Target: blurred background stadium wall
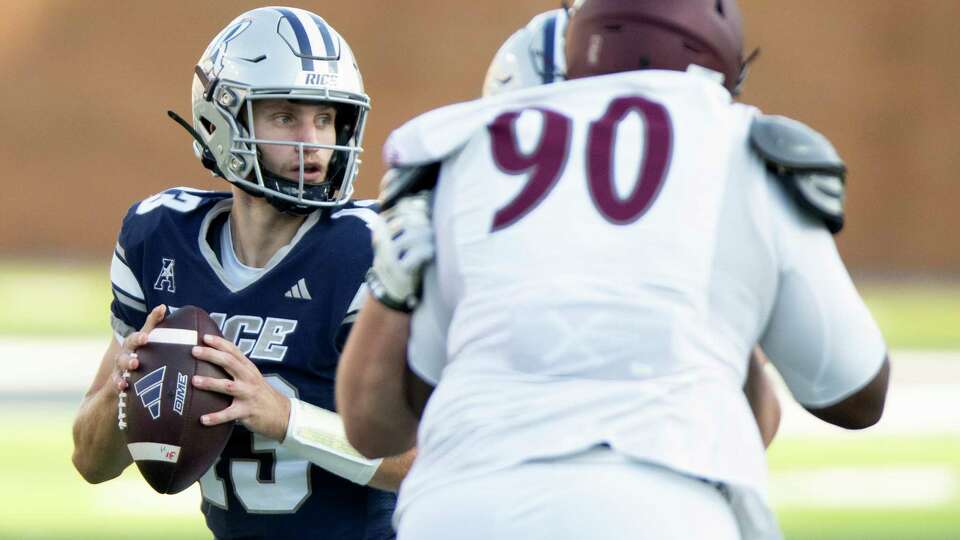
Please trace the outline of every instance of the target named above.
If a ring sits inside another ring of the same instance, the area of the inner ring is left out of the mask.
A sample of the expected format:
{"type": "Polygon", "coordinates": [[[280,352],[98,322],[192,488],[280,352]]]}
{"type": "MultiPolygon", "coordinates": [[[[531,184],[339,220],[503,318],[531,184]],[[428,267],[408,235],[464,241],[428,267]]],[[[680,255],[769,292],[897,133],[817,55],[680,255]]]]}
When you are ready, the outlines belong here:
{"type": "MultiPolygon", "coordinates": [[[[190,152],[188,136],[164,116],[167,109],[189,112],[189,86],[195,62],[212,35],[242,10],[260,5],[254,2],[100,2],[31,0],[0,2],[0,111],[0,161],[7,171],[0,215],[0,253],[107,258],[120,218],[130,202],[172,185],[222,186],[207,180],[190,152]]],[[[951,211],[951,202],[960,200],[956,127],[960,125],[960,68],[955,56],[960,47],[960,2],[939,0],[809,0],[802,2],[743,0],[748,46],[764,50],[753,69],[743,99],[768,111],[801,119],[829,135],[849,164],[849,227],[839,240],[846,260],[855,271],[891,275],[960,273],[960,250],[944,236],[960,227],[960,212],[951,211]]],[[[557,6],[558,0],[491,0],[472,2],[441,0],[389,3],[378,0],[353,0],[349,2],[291,2],[320,13],[346,37],[355,51],[373,102],[360,181],[361,195],[374,196],[383,167],[378,151],[388,131],[415,114],[443,104],[476,97],[489,59],[505,37],[536,13],[557,6]]]]}
{"type": "MultiPolygon", "coordinates": [[[[153,494],[133,469],[105,486],[86,486],[70,465],[70,420],[108,341],[108,264],[120,220],[130,203],[177,184],[223,190],[224,183],[210,179],[193,156],[188,135],[166,118],[167,108],[189,115],[189,87],[195,61],[212,36],[242,10],[262,5],[256,2],[5,0],[0,3],[0,160],[4,171],[0,207],[0,426],[0,538],[130,538],[134,522],[140,538],[206,538],[195,489],[173,498],[153,494]]],[[[783,397],[787,410],[781,435],[770,450],[771,492],[789,539],[959,540],[960,530],[960,250],[955,235],[959,229],[960,97],[960,2],[949,0],[742,0],[748,47],[763,48],[741,98],[770,112],[798,118],[824,132],[834,143],[849,165],[848,227],[837,240],[889,341],[895,365],[887,418],[874,431],[852,434],[819,425],[783,397]]],[[[560,0],[456,0],[288,2],[318,12],[347,37],[355,52],[373,102],[359,184],[360,196],[373,197],[383,170],[379,148],[390,130],[419,112],[477,96],[489,59],[503,40],[537,13],[557,6],[560,0]]]]}

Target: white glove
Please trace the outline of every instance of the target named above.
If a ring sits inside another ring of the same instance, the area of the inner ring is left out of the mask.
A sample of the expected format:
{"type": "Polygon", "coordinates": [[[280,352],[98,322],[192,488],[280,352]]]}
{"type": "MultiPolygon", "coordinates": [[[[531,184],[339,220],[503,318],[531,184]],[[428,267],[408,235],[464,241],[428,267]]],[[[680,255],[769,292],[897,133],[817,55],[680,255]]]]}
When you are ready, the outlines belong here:
{"type": "Polygon", "coordinates": [[[367,282],[373,295],[388,308],[410,313],[419,301],[423,271],[434,258],[435,246],[430,213],[430,192],[424,191],[398,200],[396,205],[381,213],[373,228],[372,238],[374,253],[373,265],[367,275],[367,282]]]}

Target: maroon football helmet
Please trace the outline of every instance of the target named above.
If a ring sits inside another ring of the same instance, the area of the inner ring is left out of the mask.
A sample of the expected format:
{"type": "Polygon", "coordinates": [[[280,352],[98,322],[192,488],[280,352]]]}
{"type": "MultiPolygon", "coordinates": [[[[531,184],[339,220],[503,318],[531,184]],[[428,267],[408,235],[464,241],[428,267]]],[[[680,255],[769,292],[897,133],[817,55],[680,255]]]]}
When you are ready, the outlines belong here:
{"type": "Polygon", "coordinates": [[[740,11],[735,0],[582,0],[573,8],[566,38],[567,75],[570,79],[643,69],[659,69],[685,71],[689,65],[694,64],[722,73],[725,78],[724,86],[735,95],[744,77],[743,41],[740,11]]]}

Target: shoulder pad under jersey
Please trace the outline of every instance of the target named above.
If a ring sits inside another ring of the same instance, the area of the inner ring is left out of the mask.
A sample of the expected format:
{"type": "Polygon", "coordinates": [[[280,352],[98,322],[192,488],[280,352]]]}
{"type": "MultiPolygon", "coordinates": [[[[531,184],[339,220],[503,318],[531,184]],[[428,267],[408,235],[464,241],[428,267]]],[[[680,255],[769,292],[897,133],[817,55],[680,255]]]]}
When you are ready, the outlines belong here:
{"type": "Polygon", "coordinates": [[[766,163],[769,170],[776,174],[802,207],[824,221],[831,233],[835,234],[842,230],[844,223],[845,181],[846,169],[845,165],[833,146],[826,137],[802,123],[782,116],[759,116],[753,121],[750,131],[751,146],[766,163]]]}
{"type": "Polygon", "coordinates": [[[437,162],[423,165],[393,168],[388,171],[381,182],[381,210],[387,210],[396,204],[398,200],[405,196],[425,190],[430,190],[434,188],[438,180],[441,163],[437,162]]]}

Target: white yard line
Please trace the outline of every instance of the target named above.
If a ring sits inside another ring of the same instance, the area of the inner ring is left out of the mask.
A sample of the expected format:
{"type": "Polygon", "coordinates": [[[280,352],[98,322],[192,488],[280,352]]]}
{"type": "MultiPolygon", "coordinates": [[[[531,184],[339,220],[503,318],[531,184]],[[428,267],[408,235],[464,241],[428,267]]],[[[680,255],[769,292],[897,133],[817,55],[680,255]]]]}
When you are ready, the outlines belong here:
{"type": "Polygon", "coordinates": [[[62,394],[66,397],[72,394],[79,400],[93,379],[101,359],[109,344],[109,337],[73,339],[0,338],[0,358],[4,371],[0,379],[0,398],[12,395],[28,400],[30,395],[43,395],[62,394]]]}
{"type": "Polygon", "coordinates": [[[960,495],[960,479],[954,469],[944,466],[925,466],[921,467],[874,468],[866,467],[829,467],[773,472],[769,484],[771,502],[775,507],[848,509],[865,508],[874,509],[887,508],[894,509],[923,508],[941,506],[949,503],[960,495]]]}
{"type": "MultiPolygon", "coordinates": [[[[895,351],[892,356],[894,362],[890,390],[884,417],[880,424],[865,431],[852,433],[826,424],[813,417],[794,402],[782,382],[778,385],[784,414],[778,438],[869,437],[909,434],[916,435],[960,434],[960,351],[946,352],[895,351]]],[[[0,399],[27,400],[34,398],[80,399],[93,378],[110,338],[104,337],[77,339],[0,338],[0,359],[3,363],[3,373],[0,377],[0,399]]]]}
{"type": "MultiPolygon", "coordinates": [[[[960,351],[948,352],[895,351],[892,355],[893,363],[891,386],[884,418],[875,428],[853,434],[826,424],[812,417],[792,400],[786,388],[780,383],[780,394],[784,413],[779,437],[809,437],[884,436],[902,434],[960,434],[960,351]]],[[[105,336],[85,339],[0,338],[0,356],[4,369],[0,381],[0,399],[30,400],[32,396],[80,399],[93,378],[110,338],[105,336]]]]}
{"type": "MultiPolygon", "coordinates": [[[[878,434],[943,431],[960,433],[960,351],[947,352],[896,351],[892,353],[893,365],[890,395],[884,420],[876,427],[865,432],[878,434]]],[[[79,398],[86,390],[111,339],[104,336],[84,339],[0,338],[0,356],[4,369],[0,381],[0,397],[13,395],[27,399],[31,393],[48,394],[55,393],[74,394],[79,398]]],[[[841,432],[813,418],[794,403],[781,382],[780,393],[785,412],[780,435],[788,436],[821,435],[841,432]]]]}
{"type": "Polygon", "coordinates": [[[960,352],[923,352],[899,351],[891,354],[892,362],[891,381],[883,418],[877,425],[866,430],[853,432],[832,426],[815,418],[793,400],[786,387],[775,373],[783,414],[778,438],[814,438],[881,437],[903,435],[960,435],[960,352]]]}

